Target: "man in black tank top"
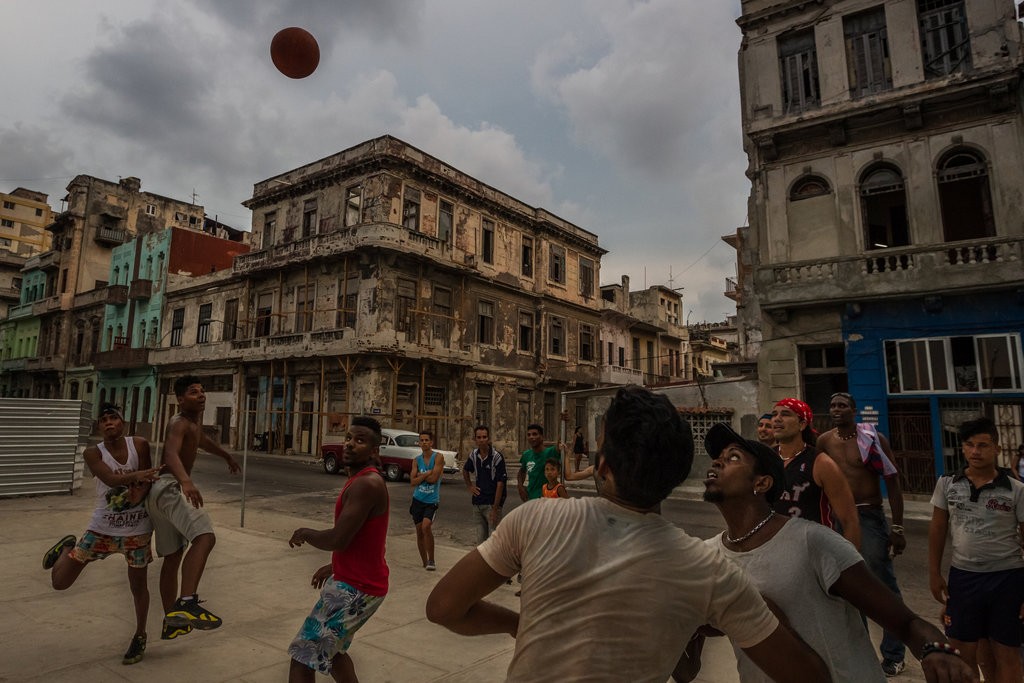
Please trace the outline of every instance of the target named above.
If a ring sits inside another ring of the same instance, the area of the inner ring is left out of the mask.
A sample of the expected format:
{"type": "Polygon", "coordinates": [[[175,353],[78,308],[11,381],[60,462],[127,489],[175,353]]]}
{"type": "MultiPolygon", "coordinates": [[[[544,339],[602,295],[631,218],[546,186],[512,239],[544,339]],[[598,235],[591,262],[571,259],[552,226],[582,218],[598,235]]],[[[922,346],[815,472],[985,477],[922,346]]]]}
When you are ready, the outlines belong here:
{"type": "Polygon", "coordinates": [[[816,435],[811,426],[813,415],[809,405],[797,399],[787,398],[777,402],[771,413],[774,433],[778,444],[777,449],[785,467],[785,488],[774,504],[774,509],[781,514],[793,517],[802,517],[835,529],[836,519],[841,524],[843,536],[860,548],[860,531],[859,520],[849,484],[836,464],[830,457],[820,457],[815,445],[816,435]]]}

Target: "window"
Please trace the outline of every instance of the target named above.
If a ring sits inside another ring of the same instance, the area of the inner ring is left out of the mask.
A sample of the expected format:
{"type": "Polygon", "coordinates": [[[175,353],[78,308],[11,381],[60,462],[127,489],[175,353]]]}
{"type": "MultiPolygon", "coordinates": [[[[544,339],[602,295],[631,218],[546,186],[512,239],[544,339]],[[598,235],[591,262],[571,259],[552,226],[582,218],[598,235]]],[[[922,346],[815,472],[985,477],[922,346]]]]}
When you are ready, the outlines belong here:
{"type": "Polygon", "coordinates": [[[0,247],[10,247],[12,244],[12,240],[7,238],[0,238],[0,247]]]}
{"type": "Polygon", "coordinates": [[[336,318],[336,327],[355,328],[357,317],[358,296],[360,277],[358,272],[349,272],[346,277],[339,281],[338,302],[338,310],[336,318]]]}
{"type": "Polygon", "coordinates": [[[11,201],[4,200],[3,203],[3,208],[8,210],[12,210],[15,209],[15,203],[11,201]]]}
{"type": "Polygon", "coordinates": [[[406,186],[403,193],[402,223],[405,228],[412,231],[419,231],[420,227],[420,208],[421,194],[418,189],[406,186]]]}
{"type": "Polygon", "coordinates": [[[946,154],[939,162],[937,178],[941,212],[945,241],[953,241],[985,238],[996,236],[986,162],[974,151],[960,149],[946,154]]]}
{"type": "Polygon", "coordinates": [[[478,343],[490,345],[494,343],[495,324],[494,311],[495,305],[493,301],[480,300],[478,303],[478,317],[477,334],[478,343]]]}
{"type": "Polygon", "coordinates": [[[495,226],[494,222],[488,219],[483,219],[481,233],[481,256],[484,263],[493,264],[494,260],[494,230],[495,226]]]}
{"type": "Polygon", "coordinates": [[[346,188],[346,192],[344,222],[344,226],[348,227],[356,225],[360,223],[362,219],[361,208],[361,200],[362,190],[361,186],[357,185],[346,188]]]}
{"type": "Polygon", "coordinates": [[[595,266],[593,261],[584,257],[580,257],[579,262],[579,292],[585,298],[592,298],[594,294],[595,266]]]}
{"type": "Polygon", "coordinates": [[[222,338],[225,341],[230,341],[236,339],[237,335],[238,309],[239,299],[230,299],[225,302],[224,313],[224,318],[222,338]]]}
{"type": "Polygon", "coordinates": [[[826,195],[830,193],[830,187],[827,180],[819,176],[813,175],[808,175],[799,179],[793,186],[790,192],[790,201],[796,201],[826,195]]]}
{"type": "Polygon", "coordinates": [[[625,348],[619,345],[618,350],[618,367],[626,367],[625,360],[625,348]]]}
{"type": "Polygon", "coordinates": [[[43,210],[40,208],[36,208],[35,211],[35,216],[37,216],[38,217],[43,215],[43,210]]]}
{"type": "Polygon", "coordinates": [[[882,248],[906,246],[910,244],[904,181],[897,168],[887,165],[880,165],[871,168],[864,175],[861,181],[860,192],[862,204],[862,213],[865,226],[865,250],[882,248]]]}
{"type": "Polygon", "coordinates": [[[272,327],[271,323],[273,307],[273,292],[265,292],[259,294],[257,299],[255,325],[255,337],[261,337],[270,336],[272,327]]]}
{"type": "Polygon", "coordinates": [[[549,320],[549,354],[556,356],[565,356],[565,322],[563,318],[552,316],[549,320]]]}
{"type": "Polygon", "coordinates": [[[399,278],[396,284],[396,298],[395,327],[396,331],[407,332],[413,331],[415,326],[414,321],[416,302],[416,285],[415,281],[399,278]]]}
{"type": "Polygon", "coordinates": [[[200,305],[197,329],[196,343],[205,343],[209,342],[210,338],[209,332],[212,315],[212,304],[208,303],[200,305]]]}
{"type": "Polygon", "coordinates": [[[970,42],[963,0],[918,0],[917,3],[925,74],[927,78],[934,78],[969,69],[971,65],[970,56],[970,42]]]}
{"type": "Polygon", "coordinates": [[[454,203],[441,199],[439,203],[438,225],[437,238],[444,244],[450,244],[452,237],[454,226],[454,203]]]}
{"type": "Polygon", "coordinates": [[[493,390],[491,385],[478,384],[476,387],[476,407],[474,415],[474,423],[480,425],[491,425],[491,409],[493,390]]]}
{"type": "Polygon", "coordinates": [[[813,413],[818,416],[813,428],[823,431],[829,428],[828,409],[831,397],[835,392],[848,391],[847,369],[845,363],[845,348],[841,343],[824,345],[800,346],[800,355],[802,363],[801,376],[803,387],[803,400],[811,406],[813,413]]]}
{"type": "Polygon", "coordinates": [[[154,216],[156,215],[156,208],[154,204],[147,204],[146,207],[145,212],[147,215],[154,216]]]}
{"type": "Polygon", "coordinates": [[[844,34],[846,45],[849,85],[852,96],[859,97],[878,93],[892,88],[892,81],[886,29],[884,7],[880,6],[871,10],[846,17],[844,21],[844,34]]]}
{"type": "Polygon", "coordinates": [[[294,330],[296,333],[301,332],[306,332],[311,330],[313,321],[315,300],[315,284],[296,285],[294,292],[295,306],[295,323],[294,330]]]}
{"type": "Polygon", "coordinates": [[[640,362],[641,358],[640,353],[640,339],[637,337],[632,337],[632,369],[639,370],[641,369],[640,362]]]}
{"type": "Polygon", "coordinates": [[[532,352],[534,347],[534,316],[533,312],[519,311],[518,336],[518,350],[524,352],[532,352]]]}
{"type": "Polygon", "coordinates": [[[561,284],[565,284],[566,273],[565,272],[565,249],[557,245],[550,245],[549,271],[548,276],[550,280],[561,284]]]}
{"type": "Polygon", "coordinates": [[[1021,353],[1020,336],[1016,334],[1004,335],[983,335],[885,341],[884,345],[889,393],[940,392],[1019,391],[1022,387],[1021,353]]]}
{"type": "Polygon", "coordinates": [[[301,237],[305,238],[316,234],[318,225],[317,214],[317,203],[316,199],[309,199],[304,202],[302,222],[302,228],[301,237]]]}
{"type": "Polygon", "coordinates": [[[521,255],[521,274],[525,277],[533,278],[534,262],[533,239],[530,237],[522,236],[521,255]]]}
{"type": "Polygon", "coordinates": [[[262,248],[267,249],[273,246],[274,242],[276,227],[276,212],[274,213],[267,213],[264,217],[264,224],[262,236],[262,248]]]}
{"type": "Polygon", "coordinates": [[[782,88],[783,114],[797,113],[820,105],[820,93],[815,42],[813,28],[779,37],[778,45],[782,88]]]}
{"type": "Polygon", "coordinates": [[[450,289],[434,286],[433,291],[432,311],[433,315],[432,326],[432,338],[440,341],[444,348],[449,348],[451,341],[452,313],[452,293],[450,289]]]}
{"type": "Polygon", "coordinates": [[[997,336],[980,336],[976,337],[980,382],[981,391],[1002,390],[1018,390],[1022,387],[1019,337],[1015,335],[999,335],[997,336]]]}
{"type": "MultiPolygon", "coordinates": [[[[181,345],[182,337],[182,332],[184,320],[184,308],[173,309],[172,316],[171,334],[170,341],[170,346],[175,347],[181,345]]],[[[111,330],[108,327],[108,336],[111,330]]]]}
{"type": "Polygon", "coordinates": [[[3,227],[13,228],[15,223],[11,220],[7,219],[0,219],[0,224],[3,227]]]}
{"type": "Polygon", "coordinates": [[[579,357],[581,361],[594,361],[594,329],[592,325],[581,323],[579,329],[579,357]]]}

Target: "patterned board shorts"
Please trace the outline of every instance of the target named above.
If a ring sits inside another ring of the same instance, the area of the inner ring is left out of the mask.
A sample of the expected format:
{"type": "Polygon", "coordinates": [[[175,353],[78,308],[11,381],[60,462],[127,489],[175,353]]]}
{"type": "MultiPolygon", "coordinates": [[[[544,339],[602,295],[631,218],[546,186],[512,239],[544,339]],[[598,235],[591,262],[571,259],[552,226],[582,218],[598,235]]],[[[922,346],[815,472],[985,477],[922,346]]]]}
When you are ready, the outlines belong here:
{"type": "Polygon", "coordinates": [[[90,531],[86,531],[73,549],[69,553],[71,558],[83,564],[97,560],[101,560],[113,554],[121,554],[125,556],[129,567],[136,568],[146,568],[153,560],[150,543],[152,532],[133,536],[111,536],[90,531]]]}
{"type": "Polygon", "coordinates": [[[372,596],[364,593],[343,582],[329,579],[322,588],[320,597],[289,647],[288,652],[291,658],[324,674],[330,674],[334,657],[347,651],[351,645],[355,632],[377,611],[385,596],[372,596]]]}

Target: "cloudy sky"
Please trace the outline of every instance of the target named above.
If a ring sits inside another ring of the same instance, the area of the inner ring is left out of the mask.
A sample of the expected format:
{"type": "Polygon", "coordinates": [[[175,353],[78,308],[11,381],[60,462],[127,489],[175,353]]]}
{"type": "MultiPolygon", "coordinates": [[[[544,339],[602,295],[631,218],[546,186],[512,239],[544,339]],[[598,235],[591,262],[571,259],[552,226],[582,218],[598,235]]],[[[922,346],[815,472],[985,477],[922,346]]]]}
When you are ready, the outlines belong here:
{"type": "Polygon", "coordinates": [[[736,59],[740,0],[236,0],[3,0],[0,4],[0,61],[4,66],[4,102],[0,116],[0,191],[22,186],[46,192],[57,210],[69,179],[80,172],[112,180],[129,175],[141,177],[144,190],[185,200],[196,191],[199,203],[227,224],[248,229],[251,215],[241,205],[258,181],[383,134],[392,134],[523,201],[547,209],[599,235],[601,245],[611,252],[602,260],[602,285],[629,274],[634,289],[660,283],[682,288],[689,321],[720,320],[735,307],[723,294],[724,278],[735,273],[735,252],[719,238],[744,224],[748,189],[740,129],[736,59]],[[276,72],[268,55],[272,35],[285,26],[301,26],[315,34],[321,48],[321,65],[309,79],[291,80],[276,72]]]}

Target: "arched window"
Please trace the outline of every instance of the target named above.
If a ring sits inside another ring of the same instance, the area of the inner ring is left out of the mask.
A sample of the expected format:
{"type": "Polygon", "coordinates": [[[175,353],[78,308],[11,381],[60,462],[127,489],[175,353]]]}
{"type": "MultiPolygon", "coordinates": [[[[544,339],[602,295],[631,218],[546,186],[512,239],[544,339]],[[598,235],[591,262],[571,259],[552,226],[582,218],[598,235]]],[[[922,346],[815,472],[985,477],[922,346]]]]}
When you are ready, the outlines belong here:
{"type": "Polygon", "coordinates": [[[792,187],[789,198],[791,202],[829,194],[831,190],[827,180],[819,176],[813,175],[808,175],[799,179],[792,187]]]}
{"type": "Polygon", "coordinates": [[[937,169],[938,191],[945,241],[955,241],[991,237],[995,236],[995,230],[987,166],[983,157],[975,151],[966,149],[957,149],[949,152],[940,159],[937,169]]]}
{"type": "Polygon", "coordinates": [[[880,164],[871,167],[863,175],[860,182],[860,191],[866,250],[906,246],[910,244],[909,228],[904,178],[898,168],[888,164],[880,164]]]}

